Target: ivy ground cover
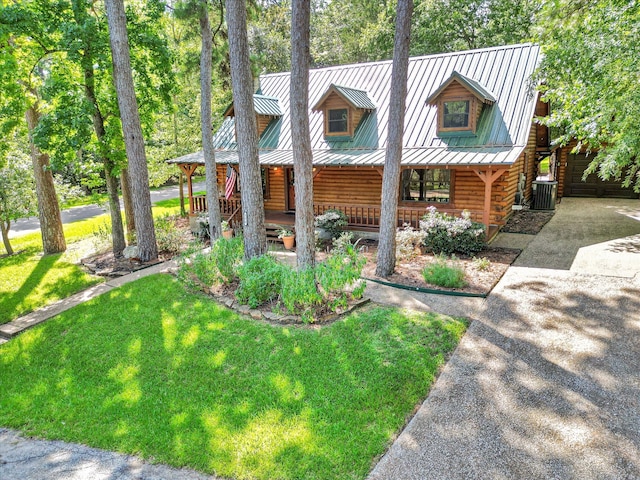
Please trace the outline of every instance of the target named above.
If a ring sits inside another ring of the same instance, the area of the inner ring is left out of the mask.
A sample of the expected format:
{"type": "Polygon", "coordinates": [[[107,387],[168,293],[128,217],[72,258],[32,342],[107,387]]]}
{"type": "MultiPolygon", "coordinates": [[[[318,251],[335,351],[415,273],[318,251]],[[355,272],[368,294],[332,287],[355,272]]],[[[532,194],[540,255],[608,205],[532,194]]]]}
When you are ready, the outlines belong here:
{"type": "Polygon", "coordinates": [[[156,275],[121,287],[64,313],[0,347],[0,425],[21,430],[27,435],[64,440],[137,455],[155,461],[237,479],[335,479],[364,478],[416,407],[425,398],[438,371],[465,331],[466,322],[432,313],[411,313],[391,308],[371,306],[323,328],[274,326],[244,318],[203,296],[189,293],[169,275],[156,275]]]}

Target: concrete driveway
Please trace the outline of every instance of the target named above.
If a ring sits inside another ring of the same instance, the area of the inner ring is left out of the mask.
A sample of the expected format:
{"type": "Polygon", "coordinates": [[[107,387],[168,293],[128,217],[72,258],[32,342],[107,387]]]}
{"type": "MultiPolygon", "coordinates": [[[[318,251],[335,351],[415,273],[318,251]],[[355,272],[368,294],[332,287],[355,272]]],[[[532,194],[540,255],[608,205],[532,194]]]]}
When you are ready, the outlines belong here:
{"type": "Polygon", "coordinates": [[[487,300],[446,306],[442,300],[419,294],[405,300],[415,308],[422,306],[460,314],[465,309],[474,321],[421,408],[371,474],[370,480],[393,479],[512,479],[640,479],[640,241],[640,201],[564,199],[552,221],[529,244],[514,266],[509,269],[487,300]]]}
{"type": "Polygon", "coordinates": [[[633,278],[640,269],[640,200],[614,199],[566,198],[559,204],[555,215],[539,234],[535,236],[516,261],[515,266],[533,267],[568,270],[578,273],[595,274],[633,278]]]}

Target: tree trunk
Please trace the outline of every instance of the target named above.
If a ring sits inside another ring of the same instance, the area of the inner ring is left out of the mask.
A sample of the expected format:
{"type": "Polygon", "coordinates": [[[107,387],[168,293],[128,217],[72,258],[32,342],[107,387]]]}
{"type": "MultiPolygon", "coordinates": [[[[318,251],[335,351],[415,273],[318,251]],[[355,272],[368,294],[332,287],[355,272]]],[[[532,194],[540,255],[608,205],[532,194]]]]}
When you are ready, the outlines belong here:
{"type": "Polygon", "coordinates": [[[39,121],[40,115],[36,102],[25,111],[25,116],[29,132],[29,140],[35,180],[40,224],[44,254],[60,253],[66,251],[66,244],[61,216],[52,173],[49,167],[49,157],[40,151],[33,141],[32,134],[39,121]]]}
{"type": "Polygon", "coordinates": [[[398,0],[391,84],[388,135],[385,158],[381,199],[380,232],[377,259],[376,276],[387,277],[393,273],[396,260],[396,239],[398,196],[398,187],[400,178],[407,82],[411,19],[413,8],[413,0],[398,0]]]}
{"type": "Polygon", "coordinates": [[[128,168],[124,167],[121,171],[120,182],[124,207],[127,232],[127,240],[129,244],[135,243],[136,233],[136,228],[131,187],[131,183],[129,179],[129,175],[128,168]]]}
{"type": "Polygon", "coordinates": [[[243,0],[228,0],[226,4],[230,63],[239,162],[243,224],[244,248],[245,260],[266,253],[267,249],[262,184],[258,153],[258,140],[256,118],[253,103],[253,80],[250,65],[247,31],[247,16],[246,5],[243,0]]]}
{"type": "MultiPolygon", "coordinates": [[[[177,103],[176,97],[177,96],[173,95],[173,101],[174,107],[172,116],[173,120],[174,154],[176,158],[179,156],[179,143],[177,115],[177,111],[176,107],[177,103]]],[[[184,176],[181,169],[179,171],[179,191],[180,209],[180,213],[181,217],[186,217],[187,213],[185,208],[184,185],[184,176]]]]}
{"type": "Polygon", "coordinates": [[[10,227],[10,223],[8,220],[7,222],[0,220],[0,228],[2,236],[3,243],[9,257],[14,254],[14,250],[12,248],[8,235],[10,227]]]}
{"type": "Polygon", "coordinates": [[[201,1],[199,19],[201,31],[200,83],[201,87],[201,129],[206,179],[206,190],[209,224],[209,233],[212,242],[221,236],[221,216],[218,196],[217,175],[212,133],[211,96],[212,60],[213,41],[206,1],[201,1]]]}
{"type": "Polygon", "coordinates": [[[297,266],[301,269],[314,266],[315,256],[315,241],[313,199],[313,173],[311,144],[309,128],[308,93],[309,88],[310,40],[310,2],[306,0],[293,0],[292,7],[292,24],[291,35],[292,51],[290,92],[291,104],[291,123],[295,186],[295,205],[296,211],[295,218],[297,266]]]}
{"type": "Polygon", "coordinates": [[[115,165],[105,148],[105,138],[106,134],[104,124],[104,120],[100,111],[95,91],[94,70],[89,48],[86,47],[83,59],[85,84],[85,94],[89,102],[92,106],[92,117],[94,129],[100,146],[101,152],[99,155],[104,167],[112,229],[112,250],[115,256],[120,256],[126,245],[118,192],[118,180],[116,175],[114,175],[115,165]]]}
{"type": "Polygon", "coordinates": [[[105,0],[105,4],[109,29],[110,42],[112,54],[114,84],[118,99],[131,182],[138,251],[139,258],[144,262],[158,258],[158,253],[153,220],[149,187],[148,172],[143,138],[133,81],[123,0],[105,0]]]}

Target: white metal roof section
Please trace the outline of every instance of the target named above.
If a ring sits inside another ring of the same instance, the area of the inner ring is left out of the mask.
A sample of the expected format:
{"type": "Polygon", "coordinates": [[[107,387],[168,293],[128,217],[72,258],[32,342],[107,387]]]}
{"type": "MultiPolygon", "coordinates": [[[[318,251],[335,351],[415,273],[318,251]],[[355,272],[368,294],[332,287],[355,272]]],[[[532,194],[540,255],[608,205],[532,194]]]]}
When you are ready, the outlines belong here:
{"type": "MultiPolygon", "coordinates": [[[[410,58],[409,66],[402,165],[444,166],[507,165],[515,162],[526,145],[534,114],[536,94],[531,77],[540,60],[540,47],[531,43],[410,58]],[[437,108],[425,102],[455,73],[463,77],[470,85],[495,99],[493,104],[485,105],[479,118],[475,135],[438,137],[437,132],[437,108]]],[[[310,71],[309,104],[316,105],[332,85],[350,85],[352,89],[364,92],[376,108],[365,116],[350,142],[336,142],[324,136],[323,113],[309,109],[311,140],[315,165],[383,165],[387,138],[391,73],[392,61],[377,62],[330,67],[310,71]]],[[[277,98],[283,115],[271,123],[260,142],[260,162],[265,165],[288,165],[292,163],[290,104],[290,73],[279,73],[261,76],[261,91],[265,97],[277,98]]],[[[234,119],[228,117],[214,136],[217,162],[237,162],[234,119]]]]}

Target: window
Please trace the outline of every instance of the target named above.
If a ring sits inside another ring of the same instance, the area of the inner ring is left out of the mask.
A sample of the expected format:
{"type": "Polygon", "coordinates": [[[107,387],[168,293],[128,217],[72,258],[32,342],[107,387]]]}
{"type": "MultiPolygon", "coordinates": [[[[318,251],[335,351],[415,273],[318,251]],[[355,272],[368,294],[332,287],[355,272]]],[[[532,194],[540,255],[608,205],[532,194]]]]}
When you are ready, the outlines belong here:
{"type": "Polygon", "coordinates": [[[470,100],[456,100],[452,101],[443,101],[442,126],[443,128],[462,129],[469,127],[470,100]]]}
{"type": "Polygon", "coordinates": [[[344,109],[332,109],[328,110],[328,127],[327,129],[328,133],[344,133],[348,132],[348,111],[345,107],[344,109]]]}
{"type": "Polygon", "coordinates": [[[450,199],[450,187],[451,183],[450,170],[440,169],[407,169],[402,171],[401,184],[401,200],[404,201],[434,203],[449,203],[450,199]]]}

